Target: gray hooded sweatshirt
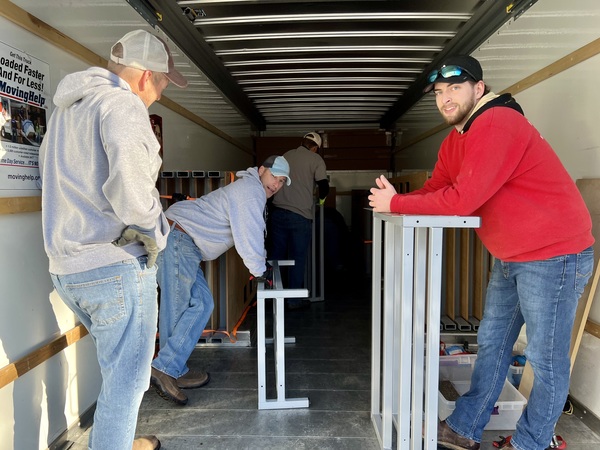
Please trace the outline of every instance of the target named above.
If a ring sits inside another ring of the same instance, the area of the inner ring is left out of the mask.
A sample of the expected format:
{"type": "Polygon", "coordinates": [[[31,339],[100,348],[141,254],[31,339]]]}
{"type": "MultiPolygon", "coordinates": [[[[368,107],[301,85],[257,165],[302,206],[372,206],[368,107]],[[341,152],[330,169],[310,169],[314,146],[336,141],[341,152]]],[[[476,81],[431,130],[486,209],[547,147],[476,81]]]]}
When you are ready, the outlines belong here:
{"type": "Polygon", "coordinates": [[[266,193],[259,176],[257,168],[252,167],[244,171],[237,172],[235,176],[240,177],[236,181],[196,199],[177,202],[167,209],[166,216],[180,225],[192,239],[201,252],[202,259],[206,261],[214,260],[235,245],[237,251],[250,273],[256,276],[262,275],[266,269],[265,231],[266,227],[264,214],[266,202],[266,193]]]}
{"type": "Polygon", "coordinates": [[[151,128],[148,111],[142,100],[132,92],[127,82],[111,72],[96,66],[84,71],[67,75],[59,84],[53,100],[56,107],[41,145],[39,158],[42,194],[42,215],[45,249],[49,259],[50,273],[61,275],[81,272],[147,254],[141,243],[118,248],[112,244],[128,226],[134,226],[155,239],[160,250],[165,247],[168,229],[155,184],[161,164],[159,153],[160,146],[151,128]]]}

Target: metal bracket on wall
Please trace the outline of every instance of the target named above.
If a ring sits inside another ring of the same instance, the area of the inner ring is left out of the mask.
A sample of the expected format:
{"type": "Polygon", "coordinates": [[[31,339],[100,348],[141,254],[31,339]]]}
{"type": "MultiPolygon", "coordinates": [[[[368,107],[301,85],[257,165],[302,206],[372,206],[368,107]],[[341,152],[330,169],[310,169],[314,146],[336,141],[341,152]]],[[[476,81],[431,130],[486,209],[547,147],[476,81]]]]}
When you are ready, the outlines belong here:
{"type": "Polygon", "coordinates": [[[156,27],[161,19],[159,14],[155,11],[143,0],[126,0],[152,27],[156,27]]]}

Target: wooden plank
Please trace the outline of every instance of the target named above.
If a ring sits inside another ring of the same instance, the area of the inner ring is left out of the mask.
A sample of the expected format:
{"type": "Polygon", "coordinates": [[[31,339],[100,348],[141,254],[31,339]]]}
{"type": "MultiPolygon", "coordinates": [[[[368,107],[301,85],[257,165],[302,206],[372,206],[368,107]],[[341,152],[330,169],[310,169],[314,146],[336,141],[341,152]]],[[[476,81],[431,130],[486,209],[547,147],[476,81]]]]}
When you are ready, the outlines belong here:
{"type": "Polygon", "coordinates": [[[421,189],[429,177],[429,172],[425,171],[419,171],[417,172],[413,172],[401,173],[389,179],[390,183],[396,188],[397,192],[402,193],[406,193],[421,189]]]}
{"type": "Polygon", "coordinates": [[[246,309],[252,298],[249,294],[252,290],[249,279],[250,273],[244,264],[234,247],[226,253],[226,328],[227,332],[231,333],[246,309]]]}
{"type": "Polygon", "coordinates": [[[297,136],[260,136],[254,137],[254,145],[258,156],[264,156],[258,163],[265,159],[272,154],[277,154],[281,155],[287,151],[296,148],[301,144],[302,136],[297,136]]]}
{"type": "Polygon", "coordinates": [[[345,132],[339,133],[327,132],[327,139],[328,147],[333,149],[346,148],[362,148],[362,151],[370,151],[370,149],[375,148],[383,149],[389,154],[391,147],[390,137],[385,132],[379,131],[364,130],[364,132],[360,133],[353,130],[346,130],[345,132]]]}
{"type": "MultiPolygon", "coordinates": [[[[388,135],[384,132],[365,130],[365,132],[346,130],[340,133],[330,132],[323,134],[323,146],[319,151],[325,162],[328,170],[374,170],[389,171],[391,160],[391,145],[388,141],[388,135]]],[[[285,137],[281,136],[259,137],[254,138],[257,163],[259,164],[269,156],[275,154],[282,155],[287,151],[301,145],[302,135],[285,137]]]]}
{"type": "Polygon", "coordinates": [[[585,331],[589,333],[597,338],[600,338],[600,324],[598,324],[588,319],[585,326],[585,331]]]}
{"type": "Polygon", "coordinates": [[[367,148],[361,147],[330,147],[322,149],[322,155],[325,160],[330,159],[350,160],[355,159],[366,159],[370,158],[379,159],[384,159],[389,161],[390,157],[390,152],[389,148],[372,146],[367,148]]]}
{"type": "MultiPolygon", "coordinates": [[[[226,278],[227,264],[226,254],[210,262],[212,270],[211,273],[213,300],[214,298],[214,309],[211,318],[211,329],[216,330],[222,327],[226,321],[226,317],[221,317],[221,306],[222,302],[227,302],[227,293],[225,288],[222,284],[221,280],[226,278]]],[[[230,180],[222,174],[225,178],[208,178],[207,187],[208,191],[207,194],[218,189],[227,183],[230,180]]],[[[208,177],[208,172],[206,174],[208,177]]]]}
{"type": "Polygon", "coordinates": [[[200,126],[215,135],[230,143],[247,154],[253,155],[255,154],[253,150],[249,148],[244,144],[230,136],[197,115],[186,109],[179,104],[167,97],[163,95],[157,102],[183,117],[200,126]]]}
{"type": "Polygon", "coordinates": [[[59,337],[22,358],[0,369],[0,389],[16,380],[18,378],[49,359],[64,349],[80,340],[88,334],[88,330],[81,324],[80,324],[59,337]]]}
{"type": "Polygon", "coordinates": [[[10,21],[39,37],[45,41],[55,45],[74,56],[93,66],[106,67],[108,61],[93,52],[36,17],[28,13],[11,2],[3,1],[0,10],[0,15],[10,21]]]}
{"type": "MultiPolygon", "coordinates": [[[[231,333],[244,312],[252,297],[252,288],[249,280],[250,274],[235,248],[231,248],[221,257],[216,260],[205,262],[207,280],[213,296],[215,304],[214,311],[206,328],[210,330],[220,330],[224,327],[226,332],[231,333]]],[[[222,178],[208,178],[205,187],[211,192],[234,181],[235,177],[235,172],[222,172],[222,178]]]]}
{"type": "Polygon", "coordinates": [[[324,160],[328,171],[360,170],[368,170],[384,172],[388,172],[390,169],[390,158],[370,158],[367,153],[363,159],[338,159],[328,158],[324,160]]]}
{"type": "Polygon", "coordinates": [[[321,153],[323,158],[326,162],[330,160],[337,160],[341,162],[359,160],[366,161],[373,159],[383,161],[389,164],[390,160],[390,152],[388,148],[374,147],[368,148],[325,148],[321,153]]]}
{"type": "Polygon", "coordinates": [[[474,251],[473,284],[472,315],[479,320],[481,320],[483,316],[483,308],[484,292],[487,285],[487,271],[484,267],[485,261],[486,260],[485,255],[486,250],[478,236],[475,233],[474,238],[474,251]]]}
{"type": "MultiPolygon", "coordinates": [[[[247,307],[256,294],[256,288],[250,280],[250,273],[234,246],[226,252],[225,275],[225,293],[226,309],[225,325],[227,333],[232,333],[247,307]]],[[[224,184],[228,184],[235,181],[235,172],[225,172],[224,177],[224,184]]],[[[332,197],[335,198],[335,192],[332,197]]]]}
{"type": "Polygon", "coordinates": [[[31,212],[41,211],[41,196],[34,196],[32,197],[14,197],[0,198],[0,214],[11,214],[31,212]]]}
{"type": "Polygon", "coordinates": [[[600,53],[600,38],[599,38],[578,49],[520,81],[507,88],[498,94],[509,93],[514,95],[525,90],[562,72],[600,53]]]}
{"type": "Polygon", "coordinates": [[[219,275],[221,268],[220,259],[215,259],[217,260],[203,262],[205,265],[205,275],[208,285],[213,297],[214,307],[213,312],[206,327],[211,330],[215,330],[219,329],[221,321],[220,318],[220,305],[221,293],[219,275]]]}

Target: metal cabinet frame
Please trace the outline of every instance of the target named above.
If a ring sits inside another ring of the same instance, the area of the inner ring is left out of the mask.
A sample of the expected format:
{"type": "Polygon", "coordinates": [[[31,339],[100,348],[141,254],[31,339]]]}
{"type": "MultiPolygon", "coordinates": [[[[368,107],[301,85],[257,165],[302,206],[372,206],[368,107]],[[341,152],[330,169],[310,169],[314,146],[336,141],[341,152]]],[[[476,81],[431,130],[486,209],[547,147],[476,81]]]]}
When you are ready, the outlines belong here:
{"type": "Polygon", "coordinates": [[[397,449],[405,450],[437,449],[439,354],[442,274],[443,228],[476,228],[480,226],[480,218],[456,216],[415,216],[373,212],[373,267],[372,300],[373,304],[372,331],[371,419],[382,449],[391,449],[393,432],[395,426],[397,449]]]}

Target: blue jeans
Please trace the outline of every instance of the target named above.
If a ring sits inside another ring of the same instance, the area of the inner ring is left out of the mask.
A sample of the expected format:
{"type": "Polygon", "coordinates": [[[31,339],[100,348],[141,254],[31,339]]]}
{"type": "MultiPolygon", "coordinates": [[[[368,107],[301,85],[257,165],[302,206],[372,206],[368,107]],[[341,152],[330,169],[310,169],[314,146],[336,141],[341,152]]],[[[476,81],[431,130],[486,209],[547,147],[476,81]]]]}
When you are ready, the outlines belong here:
{"type": "Polygon", "coordinates": [[[269,259],[276,260],[294,260],[295,264],[288,268],[288,276],[286,288],[296,289],[305,287],[304,278],[305,269],[308,250],[311,240],[312,228],[312,221],[298,214],[282,208],[273,208],[269,215],[269,236],[271,245],[269,259]]]}
{"type": "Polygon", "coordinates": [[[78,317],[89,332],[95,344],[102,377],[102,383],[94,416],[94,423],[89,440],[89,448],[95,450],[131,449],[134,438],[139,408],[144,392],[149,388],[150,374],[150,365],[154,351],[157,319],[157,299],[156,266],[150,269],[146,268],[146,256],[83,272],[67,275],[51,275],[54,286],[62,299],[78,317]]]}
{"type": "Polygon", "coordinates": [[[570,374],[570,360],[569,353],[572,329],[578,301],[591,275],[593,268],[593,251],[591,247],[578,254],[563,255],[545,260],[520,263],[508,263],[496,259],[487,291],[485,309],[478,333],[478,353],[471,380],[470,390],[456,401],[456,408],[446,421],[452,430],[468,438],[480,442],[484,428],[488,422],[494,406],[502,390],[512,356],[512,349],[522,326],[526,324],[527,345],[525,354],[534,371],[534,382],[527,405],[518,421],[511,442],[517,450],[544,450],[550,445],[555,425],[561,414],[568,394],[570,374]]]}
{"type": "Polygon", "coordinates": [[[200,265],[202,259],[200,251],[191,238],[185,233],[175,228],[169,234],[166,248],[160,253],[157,261],[158,267],[158,280],[161,291],[159,319],[160,349],[158,355],[151,364],[154,368],[177,379],[188,372],[187,361],[199,340],[214,308],[214,301],[200,265]]]}

